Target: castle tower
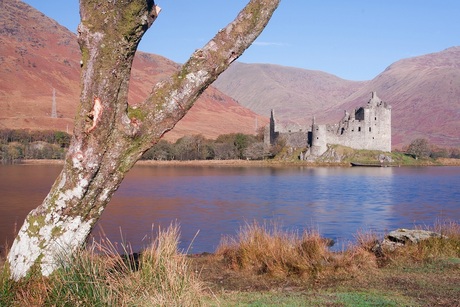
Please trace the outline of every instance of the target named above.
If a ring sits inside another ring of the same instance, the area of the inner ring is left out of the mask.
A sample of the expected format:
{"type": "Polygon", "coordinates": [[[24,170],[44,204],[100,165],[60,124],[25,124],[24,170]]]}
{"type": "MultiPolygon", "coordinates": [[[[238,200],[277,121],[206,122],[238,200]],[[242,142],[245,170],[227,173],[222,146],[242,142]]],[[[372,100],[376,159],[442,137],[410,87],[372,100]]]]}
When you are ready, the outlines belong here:
{"type": "Polygon", "coordinates": [[[270,120],[269,126],[266,127],[264,133],[264,143],[266,146],[270,146],[274,144],[276,140],[277,136],[277,132],[275,132],[276,126],[275,113],[273,109],[271,109],[270,120]]]}
{"type": "Polygon", "coordinates": [[[314,116],[312,121],[311,136],[311,154],[315,156],[319,156],[324,153],[327,149],[327,145],[328,141],[327,136],[327,129],[326,125],[320,125],[316,123],[316,120],[314,116]]]}

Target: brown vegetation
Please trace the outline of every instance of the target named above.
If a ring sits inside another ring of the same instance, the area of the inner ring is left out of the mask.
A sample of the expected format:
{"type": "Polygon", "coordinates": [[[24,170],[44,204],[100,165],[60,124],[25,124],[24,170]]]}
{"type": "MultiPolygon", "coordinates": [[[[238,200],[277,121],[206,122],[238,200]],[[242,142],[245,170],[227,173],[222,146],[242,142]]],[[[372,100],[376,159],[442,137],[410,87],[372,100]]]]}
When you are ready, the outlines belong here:
{"type": "Polygon", "coordinates": [[[177,225],[172,225],[166,230],[161,231],[150,247],[140,255],[132,254],[126,246],[124,252],[132,257],[119,256],[115,247],[106,241],[91,245],[89,250],[83,251],[72,258],[71,265],[60,270],[50,278],[34,278],[18,283],[9,282],[3,273],[0,285],[0,304],[4,306],[35,305],[33,306],[76,304],[129,306],[133,304],[141,306],[162,305],[217,305],[226,306],[247,302],[263,304],[287,303],[308,306],[322,305],[333,306],[364,304],[428,306],[439,304],[451,307],[460,304],[460,227],[457,222],[443,222],[436,225],[432,230],[441,233],[443,237],[431,239],[393,250],[385,248],[377,252],[374,248],[378,239],[375,234],[362,232],[356,235],[356,242],[343,251],[333,252],[328,249],[330,242],[320,237],[316,231],[308,231],[302,234],[283,230],[277,225],[248,224],[241,229],[237,237],[224,239],[215,254],[206,254],[185,256],[178,251],[179,229],[177,225]]]}
{"type": "MultiPolygon", "coordinates": [[[[331,252],[327,247],[328,242],[323,239],[315,232],[300,234],[282,231],[278,228],[257,224],[248,225],[241,230],[237,238],[230,238],[222,243],[215,255],[195,257],[193,262],[197,268],[201,268],[201,278],[214,292],[231,293],[228,298],[242,292],[259,293],[269,291],[272,295],[269,300],[281,297],[297,297],[296,304],[311,306],[318,305],[316,299],[320,296],[321,300],[329,295],[338,296],[342,293],[367,293],[371,298],[375,295],[385,297],[387,302],[382,305],[396,305],[430,306],[440,302],[444,305],[455,306],[460,303],[460,229],[459,224],[454,222],[438,223],[433,230],[442,233],[445,237],[425,241],[393,250],[386,248],[375,250],[377,236],[372,233],[360,233],[356,235],[356,243],[341,252],[331,252]],[[299,293],[303,293],[308,297],[298,297],[299,293]]],[[[327,298],[321,305],[333,305],[341,300],[327,298]]]]}

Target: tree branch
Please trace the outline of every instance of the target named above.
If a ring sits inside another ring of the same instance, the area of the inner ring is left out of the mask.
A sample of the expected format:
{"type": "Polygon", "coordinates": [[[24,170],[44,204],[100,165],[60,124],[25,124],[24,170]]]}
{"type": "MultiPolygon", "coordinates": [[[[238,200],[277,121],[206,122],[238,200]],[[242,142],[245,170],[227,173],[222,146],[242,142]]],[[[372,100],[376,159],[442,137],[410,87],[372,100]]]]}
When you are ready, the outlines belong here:
{"type": "Polygon", "coordinates": [[[147,112],[143,125],[149,128],[143,133],[158,139],[166,132],[172,129],[176,123],[180,120],[193,105],[199,96],[220,74],[248,48],[264,29],[281,0],[251,0],[239,14],[234,21],[221,30],[201,49],[195,51],[187,62],[182,65],[181,69],[167,80],[159,83],[154,87],[149,97],[138,107],[147,112]]]}

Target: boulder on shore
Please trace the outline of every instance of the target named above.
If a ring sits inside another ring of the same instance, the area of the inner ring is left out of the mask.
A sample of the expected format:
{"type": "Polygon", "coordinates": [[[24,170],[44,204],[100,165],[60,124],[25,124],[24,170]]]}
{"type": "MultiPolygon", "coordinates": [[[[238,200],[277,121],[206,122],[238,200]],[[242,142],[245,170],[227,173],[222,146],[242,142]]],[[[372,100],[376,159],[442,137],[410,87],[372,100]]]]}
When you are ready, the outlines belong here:
{"type": "Polygon", "coordinates": [[[382,243],[382,246],[393,248],[400,246],[403,246],[409,244],[416,244],[424,240],[432,238],[440,238],[445,237],[438,233],[426,230],[408,229],[399,229],[389,232],[385,237],[382,243]]]}

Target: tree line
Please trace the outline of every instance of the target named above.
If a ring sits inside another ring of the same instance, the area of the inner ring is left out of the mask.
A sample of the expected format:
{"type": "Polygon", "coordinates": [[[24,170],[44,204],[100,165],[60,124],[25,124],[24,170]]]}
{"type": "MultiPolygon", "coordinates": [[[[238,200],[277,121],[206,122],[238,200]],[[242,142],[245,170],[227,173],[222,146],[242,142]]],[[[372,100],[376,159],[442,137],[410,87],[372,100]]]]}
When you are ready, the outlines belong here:
{"type": "Polygon", "coordinates": [[[273,149],[264,145],[263,138],[263,134],[253,135],[237,133],[219,135],[215,140],[207,139],[202,135],[188,135],[178,139],[174,144],[164,140],[161,140],[144,154],[142,159],[147,160],[221,160],[242,159],[259,160],[272,157],[277,153],[273,149]]]}
{"type": "MultiPolygon", "coordinates": [[[[257,135],[253,135],[240,133],[233,133],[220,135],[215,140],[205,138],[202,134],[184,136],[174,142],[169,142],[165,140],[161,140],[144,154],[142,159],[147,160],[221,160],[242,159],[259,160],[275,156],[280,149],[280,146],[268,147],[263,143],[263,131],[261,128],[257,135]]],[[[4,129],[0,131],[0,160],[4,163],[9,163],[26,159],[63,159],[66,151],[70,143],[71,135],[65,132],[59,131],[41,131],[4,129]]]]}
{"type": "Polygon", "coordinates": [[[63,159],[71,139],[71,135],[63,131],[39,130],[36,131],[32,130],[20,129],[16,130],[12,129],[0,129],[0,163],[11,163],[25,159],[63,159]]]}

